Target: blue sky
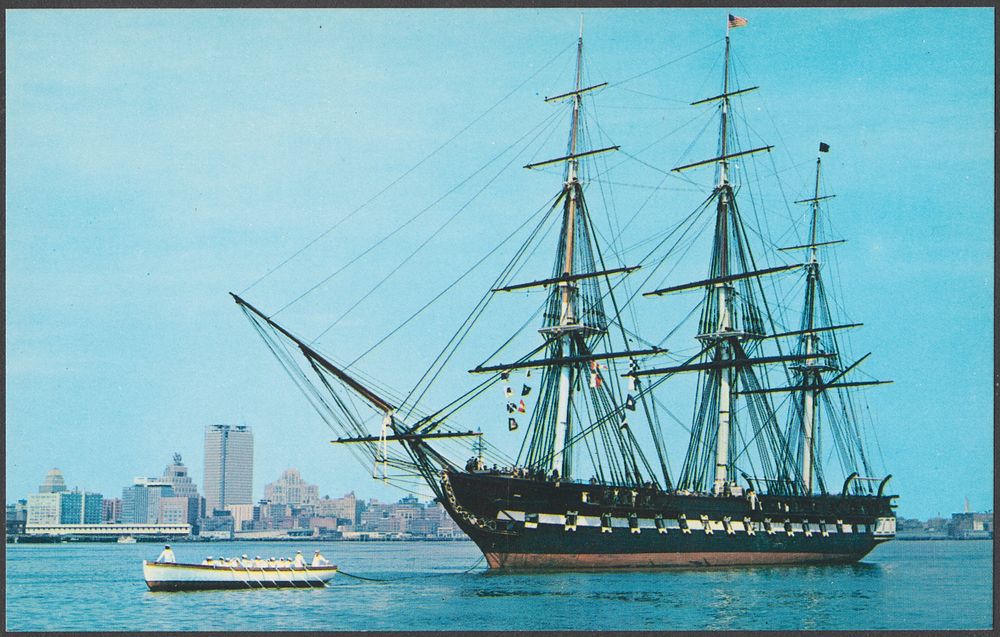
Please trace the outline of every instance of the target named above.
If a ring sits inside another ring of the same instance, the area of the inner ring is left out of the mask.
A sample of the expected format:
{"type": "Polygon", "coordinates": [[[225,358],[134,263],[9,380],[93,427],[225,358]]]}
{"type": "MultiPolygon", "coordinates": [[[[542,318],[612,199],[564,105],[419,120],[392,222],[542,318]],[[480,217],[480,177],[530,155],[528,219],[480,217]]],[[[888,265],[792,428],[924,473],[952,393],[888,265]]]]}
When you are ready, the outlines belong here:
{"type": "MultiPolygon", "coordinates": [[[[7,11],[6,428],[7,501],[33,493],[50,467],[62,468],[69,484],[114,496],[137,475],[158,475],[178,450],[201,485],[203,426],[216,422],[249,423],[256,434],[255,494],[290,465],[334,497],[346,491],[394,498],[345,452],[325,444],[332,437],[271,358],[226,293],[244,289],[472,123],[461,135],[314,246],[247,292],[248,299],[271,312],[285,305],[386,233],[446,194],[403,233],[277,316],[295,331],[312,339],[469,200],[471,204],[378,292],[319,339],[323,350],[350,361],[455,277],[557,190],[557,172],[519,170],[522,164],[562,154],[566,127],[500,153],[556,111],[541,98],[568,90],[580,12],[567,10],[238,10],[38,11],[7,11]],[[453,193],[448,190],[499,154],[499,159],[453,193]]],[[[737,75],[760,95],[744,102],[752,140],[771,143],[785,199],[808,197],[817,141],[830,142],[823,184],[838,195],[830,209],[833,232],[849,240],[836,254],[847,313],[866,327],[849,337],[859,355],[873,350],[866,372],[896,382],[868,393],[886,471],[893,474],[901,515],[923,517],[960,510],[964,496],[980,511],[992,507],[994,13],[991,9],[733,9],[750,23],[732,34],[737,75]]],[[[709,156],[713,131],[688,148],[707,119],[686,104],[718,92],[724,9],[584,10],[587,75],[613,85],[593,99],[600,125],[593,135],[663,169],[709,156]]],[[[475,271],[444,303],[450,311],[423,315],[386,351],[365,358],[362,370],[403,391],[411,386],[503,262],[500,258],[475,271]]],[[[657,183],[662,176],[634,162],[614,171],[616,213],[626,219],[651,192],[627,184],[657,183]]],[[[675,180],[655,200],[665,222],[688,213],[699,193],[675,180]]],[[[768,225],[789,237],[790,212],[780,202],[768,211],[768,225]]],[[[472,340],[460,368],[479,364],[495,339],[472,340]]],[[[506,414],[481,413],[472,425],[501,432],[506,414]]],[[[683,431],[670,434],[675,472],[683,455],[683,431]]],[[[513,299],[505,311],[535,307],[538,297],[513,299]]],[[[594,190],[590,207],[605,207],[594,190]]],[[[700,261],[687,274],[700,279],[700,261]]]]}

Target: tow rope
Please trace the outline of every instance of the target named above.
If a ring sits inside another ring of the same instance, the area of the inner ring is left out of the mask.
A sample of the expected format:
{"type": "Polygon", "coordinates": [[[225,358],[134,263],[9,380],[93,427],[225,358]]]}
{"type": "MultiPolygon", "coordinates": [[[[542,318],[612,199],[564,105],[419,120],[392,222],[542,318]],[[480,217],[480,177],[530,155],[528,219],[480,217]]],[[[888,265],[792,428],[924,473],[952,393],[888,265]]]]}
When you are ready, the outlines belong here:
{"type": "Polygon", "coordinates": [[[349,573],[345,571],[338,569],[338,573],[348,577],[360,580],[367,581],[384,583],[411,579],[433,577],[440,576],[463,575],[475,570],[484,560],[484,556],[481,556],[476,562],[466,570],[459,573],[438,573],[418,575],[407,576],[395,578],[371,578],[349,573]]]}

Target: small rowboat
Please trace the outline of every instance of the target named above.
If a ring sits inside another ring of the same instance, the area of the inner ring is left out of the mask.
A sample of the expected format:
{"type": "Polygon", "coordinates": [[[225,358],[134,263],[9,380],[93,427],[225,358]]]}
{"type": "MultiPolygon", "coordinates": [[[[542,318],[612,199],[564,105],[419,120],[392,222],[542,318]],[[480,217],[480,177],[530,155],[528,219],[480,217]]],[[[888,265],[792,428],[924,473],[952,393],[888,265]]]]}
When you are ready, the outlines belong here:
{"type": "Polygon", "coordinates": [[[275,566],[262,567],[149,562],[143,560],[143,572],[145,581],[150,591],[165,591],[227,589],[305,588],[323,588],[337,572],[336,565],[309,567],[275,566]]]}

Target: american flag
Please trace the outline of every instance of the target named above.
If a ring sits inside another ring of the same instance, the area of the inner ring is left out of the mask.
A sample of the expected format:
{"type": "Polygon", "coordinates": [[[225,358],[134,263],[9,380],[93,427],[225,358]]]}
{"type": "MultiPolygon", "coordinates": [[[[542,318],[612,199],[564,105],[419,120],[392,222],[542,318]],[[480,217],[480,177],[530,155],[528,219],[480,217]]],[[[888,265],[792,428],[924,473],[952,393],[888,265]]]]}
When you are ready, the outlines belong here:
{"type": "Polygon", "coordinates": [[[728,27],[733,28],[742,27],[747,25],[747,20],[744,18],[728,14],[728,27]]]}

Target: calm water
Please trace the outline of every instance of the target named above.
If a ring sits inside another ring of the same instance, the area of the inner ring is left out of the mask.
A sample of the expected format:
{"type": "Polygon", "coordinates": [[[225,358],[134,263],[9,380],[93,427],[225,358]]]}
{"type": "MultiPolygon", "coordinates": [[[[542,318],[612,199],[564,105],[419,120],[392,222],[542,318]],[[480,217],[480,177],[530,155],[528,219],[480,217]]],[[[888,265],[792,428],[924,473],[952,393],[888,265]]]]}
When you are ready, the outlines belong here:
{"type": "Polygon", "coordinates": [[[361,581],[337,574],[329,589],[150,593],[142,580],[141,559],[156,559],[160,545],[75,544],[7,545],[6,629],[19,631],[184,630],[531,630],[554,629],[596,630],[799,629],[907,629],[990,628],[992,623],[992,543],[987,541],[895,542],[882,546],[856,565],[609,573],[532,574],[495,574],[481,568],[466,572],[481,556],[471,542],[419,543],[247,543],[177,544],[174,549],[180,561],[199,561],[209,554],[292,555],[297,548],[308,554],[317,548],[348,573],[396,580],[386,583],[361,581]]]}

